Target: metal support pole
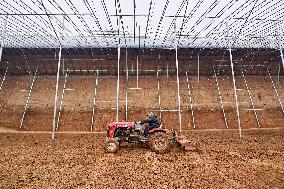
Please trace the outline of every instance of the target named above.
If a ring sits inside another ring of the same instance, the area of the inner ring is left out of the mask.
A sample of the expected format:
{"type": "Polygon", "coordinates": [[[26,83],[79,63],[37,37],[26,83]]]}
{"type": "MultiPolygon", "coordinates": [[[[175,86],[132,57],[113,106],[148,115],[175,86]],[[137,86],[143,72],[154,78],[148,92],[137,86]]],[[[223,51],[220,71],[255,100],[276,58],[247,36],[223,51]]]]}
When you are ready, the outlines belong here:
{"type": "Polygon", "coordinates": [[[56,124],[57,106],[58,94],[58,88],[60,72],[61,59],[62,49],[63,32],[64,30],[64,21],[65,17],[63,15],[62,29],[61,34],[61,38],[59,50],[58,63],[57,72],[56,87],[55,91],[54,106],[53,122],[52,129],[52,141],[54,141],[55,140],[56,124]]]}
{"type": "Polygon", "coordinates": [[[98,70],[96,70],[96,73],[95,71],[96,75],[95,88],[94,92],[93,103],[92,113],[91,126],[91,131],[93,131],[94,125],[94,118],[96,103],[97,90],[98,86],[99,82],[98,84],[98,79],[99,75],[98,74],[98,70]]]}
{"type": "Polygon", "coordinates": [[[196,128],[194,115],[193,106],[193,102],[191,93],[190,88],[191,88],[190,85],[188,74],[187,70],[186,73],[186,78],[187,82],[188,92],[190,100],[190,105],[192,120],[192,125],[194,129],[196,128]]]}
{"type": "Polygon", "coordinates": [[[198,66],[198,85],[200,81],[200,64],[199,51],[198,53],[198,57],[197,55],[198,59],[198,62],[197,60],[198,66]]]}
{"type": "Polygon", "coordinates": [[[119,37],[118,42],[119,40],[118,45],[118,52],[117,67],[117,84],[116,99],[116,122],[120,121],[119,120],[119,87],[120,81],[119,83],[120,71],[120,17],[119,15],[118,24],[118,39],[119,37]]]}
{"type": "Polygon", "coordinates": [[[136,69],[137,69],[136,74],[137,78],[136,79],[136,88],[138,88],[139,84],[138,86],[139,78],[139,59],[138,61],[139,58],[137,53],[136,69]]]}
{"type": "Polygon", "coordinates": [[[253,109],[255,117],[258,127],[260,127],[260,124],[257,113],[255,109],[255,106],[251,96],[251,92],[250,92],[246,78],[243,71],[242,66],[241,69],[242,76],[244,80],[246,87],[246,89],[250,99],[251,105],[253,109]]]}
{"type": "Polygon", "coordinates": [[[57,72],[56,87],[55,91],[54,106],[53,124],[52,133],[52,139],[54,142],[55,137],[56,127],[56,122],[57,108],[58,92],[58,85],[59,81],[60,69],[61,58],[62,46],[60,45],[59,55],[58,64],[57,72]]]}
{"type": "Polygon", "coordinates": [[[224,108],[222,94],[219,87],[219,83],[215,69],[214,70],[214,75],[217,89],[220,102],[221,106],[221,107],[223,114],[224,119],[226,128],[228,128],[228,123],[226,115],[224,108]]]}
{"type": "Polygon", "coordinates": [[[8,15],[6,15],[4,23],[4,28],[2,32],[1,42],[0,49],[0,63],[2,59],[2,53],[4,45],[5,36],[7,28],[8,15]]]}
{"type": "Polygon", "coordinates": [[[160,92],[160,88],[159,75],[159,66],[157,69],[157,84],[158,96],[158,100],[159,112],[159,116],[161,122],[162,119],[161,104],[160,92]]]}
{"type": "Polygon", "coordinates": [[[284,114],[284,111],[283,104],[282,104],[280,96],[275,86],[274,82],[268,69],[267,70],[268,74],[270,78],[271,82],[275,92],[280,106],[283,114],[284,114]]]}
{"type": "Polygon", "coordinates": [[[26,112],[26,111],[28,107],[29,101],[32,94],[32,91],[35,79],[37,75],[37,72],[38,68],[37,68],[35,73],[33,77],[32,83],[31,83],[27,99],[26,103],[24,107],[24,111],[22,117],[20,125],[20,129],[22,128],[26,112]]]}
{"type": "Polygon", "coordinates": [[[126,60],[126,86],[124,87],[126,87],[125,91],[126,89],[126,93],[125,96],[126,94],[125,99],[126,99],[125,102],[125,119],[127,122],[128,118],[128,62],[127,58],[128,60],[127,54],[128,56],[127,51],[127,47],[126,50],[126,58],[125,56],[126,60]]]}
{"type": "MultiPolygon", "coordinates": [[[[232,52],[230,39],[228,39],[228,45],[230,57],[231,69],[232,74],[233,86],[235,101],[237,116],[237,123],[239,131],[239,136],[241,141],[242,139],[242,133],[240,119],[239,105],[237,93],[236,86],[236,84],[234,72],[234,67],[232,55],[232,52]]],[[[227,32],[227,37],[229,37],[229,33],[228,22],[226,22],[227,32]]]]}
{"type": "Polygon", "coordinates": [[[179,77],[179,72],[178,57],[177,44],[175,45],[176,55],[176,71],[177,87],[178,103],[178,108],[179,124],[179,129],[181,132],[182,127],[181,129],[182,126],[181,125],[181,107],[180,96],[180,92],[179,77]]]}
{"type": "Polygon", "coordinates": [[[59,109],[58,113],[56,126],[55,130],[58,131],[59,124],[60,120],[61,113],[63,105],[64,96],[67,82],[67,72],[65,72],[65,76],[64,81],[62,92],[60,103],[59,109]]]}
{"type": "Polygon", "coordinates": [[[1,82],[0,89],[1,92],[3,85],[6,78],[7,73],[8,69],[8,67],[7,67],[1,82]]]}

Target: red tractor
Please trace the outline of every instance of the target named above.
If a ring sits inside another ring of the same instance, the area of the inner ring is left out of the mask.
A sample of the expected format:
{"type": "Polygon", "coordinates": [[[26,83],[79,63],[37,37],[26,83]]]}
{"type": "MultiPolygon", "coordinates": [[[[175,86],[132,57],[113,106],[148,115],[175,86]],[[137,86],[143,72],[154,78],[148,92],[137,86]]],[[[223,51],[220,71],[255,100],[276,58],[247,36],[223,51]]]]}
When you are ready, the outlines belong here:
{"type": "Polygon", "coordinates": [[[171,146],[171,141],[177,142],[181,145],[183,149],[193,151],[197,150],[197,144],[186,139],[186,137],[173,130],[168,130],[161,127],[150,130],[147,138],[143,137],[143,130],[144,126],[139,122],[111,122],[107,127],[106,151],[112,153],[117,152],[121,143],[126,142],[131,143],[135,142],[139,142],[148,144],[153,151],[157,153],[165,153],[169,151],[171,146]]]}

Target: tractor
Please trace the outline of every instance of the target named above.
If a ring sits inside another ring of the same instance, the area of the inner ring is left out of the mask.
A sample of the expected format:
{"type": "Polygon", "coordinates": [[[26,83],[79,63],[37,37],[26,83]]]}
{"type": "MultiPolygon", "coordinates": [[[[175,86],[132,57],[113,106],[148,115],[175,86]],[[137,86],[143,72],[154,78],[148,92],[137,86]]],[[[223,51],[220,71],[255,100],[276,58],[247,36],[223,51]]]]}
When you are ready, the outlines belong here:
{"type": "Polygon", "coordinates": [[[169,130],[162,127],[158,128],[151,129],[147,137],[143,137],[143,132],[145,128],[145,124],[143,125],[139,122],[113,122],[108,124],[107,128],[106,147],[106,151],[110,153],[114,153],[118,151],[120,144],[125,142],[132,143],[141,143],[148,144],[152,151],[161,154],[166,153],[170,150],[171,146],[171,142],[177,142],[184,150],[195,151],[199,148],[197,144],[198,143],[187,140],[185,136],[180,134],[174,130],[169,130]]]}

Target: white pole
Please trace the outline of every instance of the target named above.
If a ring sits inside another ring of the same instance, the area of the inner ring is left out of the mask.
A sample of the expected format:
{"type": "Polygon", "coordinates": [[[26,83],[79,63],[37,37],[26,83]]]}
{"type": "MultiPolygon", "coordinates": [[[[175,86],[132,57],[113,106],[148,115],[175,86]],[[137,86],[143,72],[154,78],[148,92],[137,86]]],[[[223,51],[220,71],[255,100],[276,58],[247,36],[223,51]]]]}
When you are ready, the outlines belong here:
{"type": "Polygon", "coordinates": [[[64,81],[62,93],[59,107],[59,111],[58,113],[56,126],[55,131],[58,131],[58,128],[60,120],[61,112],[62,110],[64,97],[66,85],[67,83],[67,76],[68,76],[67,72],[65,72],[65,76],[64,81]]]}
{"type": "Polygon", "coordinates": [[[128,62],[127,57],[128,59],[127,54],[128,56],[127,51],[127,47],[126,50],[126,93],[125,100],[126,98],[125,103],[125,119],[127,122],[128,118],[128,62]]]}
{"type": "Polygon", "coordinates": [[[179,115],[178,113],[179,119],[179,127],[180,133],[182,128],[181,121],[181,107],[180,96],[180,92],[179,77],[179,69],[178,60],[178,56],[177,45],[175,45],[176,55],[176,69],[177,73],[176,71],[177,86],[178,102],[178,111],[179,115]]]}
{"type": "Polygon", "coordinates": [[[120,64],[120,17],[119,15],[118,24],[118,52],[117,67],[117,90],[116,94],[117,92],[116,97],[116,122],[120,121],[119,120],[119,84],[120,84],[119,80],[120,74],[119,76],[120,72],[119,74],[120,64]]]}
{"type": "Polygon", "coordinates": [[[4,45],[5,36],[7,28],[8,15],[6,15],[4,23],[4,28],[2,32],[1,44],[0,49],[0,63],[2,59],[2,53],[4,45]]]}
{"type": "Polygon", "coordinates": [[[58,93],[58,85],[59,81],[60,69],[61,55],[62,47],[60,44],[59,56],[58,65],[57,72],[56,87],[55,91],[54,106],[53,124],[52,131],[52,139],[54,142],[55,136],[56,120],[57,111],[57,107],[58,93]]]}
{"type": "Polygon", "coordinates": [[[93,100],[92,116],[91,123],[91,131],[93,131],[94,123],[94,117],[95,111],[96,101],[96,97],[98,85],[99,84],[98,81],[98,70],[96,70],[96,77],[95,88],[93,100]]]}
{"type": "Polygon", "coordinates": [[[61,57],[62,51],[63,31],[64,33],[64,22],[65,16],[63,15],[62,29],[61,34],[61,38],[59,50],[58,63],[57,72],[56,87],[55,91],[54,106],[53,122],[52,127],[52,141],[54,141],[55,140],[56,124],[57,106],[58,94],[58,86],[60,74],[61,57]]]}
{"type": "MultiPolygon", "coordinates": [[[[232,51],[231,46],[230,39],[228,39],[228,45],[230,57],[231,68],[233,83],[233,87],[235,100],[237,116],[237,123],[239,131],[239,136],[241,141],[242,139],[242,132],[241,128],[240,117],[239,106],[237,93],[236,88],[236,84],[234,72],[234,68],[232,55],[232,51]]],[[[228,22],[226,22],[227,30],[227,37],[229,37],[229,33],[228,22]]]]}
{"type": "Polygon", "coordinates": [[[190,83],[187,71],[186,72],[186,78],[187,82],[188,92],[190,100],[190,105],[192,120],[193,128],[196,128],[194,115],[193,106],[193,102],[191,92],[190,90],[191,86],[190,88],[190,83]]]}
{"type": "Polygon", "coordinates": [[[159,113],[160,113],[159,115],[160,121],[162,117],[161,108],[161,102],[160,93],[160,89],[159,74],[159,68],[158,66],[157,73],[157,80],[158,84],[157,82],[158,95],[158,99],[159,113]]]}
{"type": "Polygon", "coordinates": [[[137,72],[137,76],[136,81],[137,79],[136,85],[137,83],[136,88],[138,88],[138,84],[139,74],[139,64],[138,60],[139,62],[138,57],[138,53],[137,56],[137,60],[136,64],[137,72]]]}

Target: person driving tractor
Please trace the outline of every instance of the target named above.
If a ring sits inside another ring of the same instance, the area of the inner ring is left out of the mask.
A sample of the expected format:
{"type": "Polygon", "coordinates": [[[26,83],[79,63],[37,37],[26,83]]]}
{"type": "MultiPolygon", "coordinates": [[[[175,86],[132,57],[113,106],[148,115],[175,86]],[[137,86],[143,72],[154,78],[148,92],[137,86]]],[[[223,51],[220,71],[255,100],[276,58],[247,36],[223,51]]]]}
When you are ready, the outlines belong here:
{"type": "Polygon", "coordinates": [[[143,132],[144,136],[144,139],[147,139],[149,132],[151,129],[158,128],[162,125],[161,124],[159,120],[156,115],[152,112],[151,112],[147,115],[147,119],[143,120],[141,120],[141,124],[147,123],[149,124],[145,126],[144,133],[143,132]]]}

